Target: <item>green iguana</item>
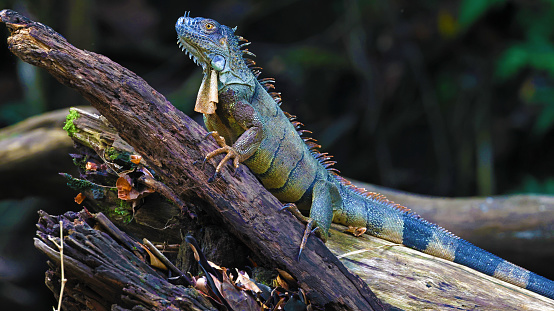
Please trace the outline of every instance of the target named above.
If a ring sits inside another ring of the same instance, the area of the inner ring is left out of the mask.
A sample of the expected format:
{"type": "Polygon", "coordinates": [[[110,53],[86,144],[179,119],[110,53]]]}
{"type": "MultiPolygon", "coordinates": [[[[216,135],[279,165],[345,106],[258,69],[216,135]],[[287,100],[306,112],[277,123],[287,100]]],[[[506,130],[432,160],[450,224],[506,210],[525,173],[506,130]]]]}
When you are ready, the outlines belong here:
{"type": "Polygon", "coordinates": [[[393,203],[381,195],[358,188],[338,175],[338,171],[330,167],[334,163],[327,154],[318,152],[319,145],[313,139],[300,137],[306,131],[298,128],[302,125],[291,115],[281,110],[279,93],[267,91],[273,88],[273,79],[258,79],[260,72],[252,60],[242,55],[254,55],[244,48],[250,42],[235,34],[235,30],[210,19],[189,17],[188,12],[175,23],[179,45],[193,60],[203,68],[204,76],[198,95],[195,110],[203,113],[205,125],[221,148],[206,155],[205,161],[221,153],[227,154],[216,168],[216,176],[225,163],[232,159],[235,169],[243,162],[259,179],[265,187],[299,217],[308,223],[301,245],[301,250],[312,228],[316,228],[321,238],[325,241],[332,221],[352,227],[357,234],[367,233],[429,254],[461,264],[494,277],[554,299],[554,282],[513,264],[477,247],[442,228],[423,219],[403,206],[393,203]],[[297,210],[310,214],[305,219],[297,210]]]}

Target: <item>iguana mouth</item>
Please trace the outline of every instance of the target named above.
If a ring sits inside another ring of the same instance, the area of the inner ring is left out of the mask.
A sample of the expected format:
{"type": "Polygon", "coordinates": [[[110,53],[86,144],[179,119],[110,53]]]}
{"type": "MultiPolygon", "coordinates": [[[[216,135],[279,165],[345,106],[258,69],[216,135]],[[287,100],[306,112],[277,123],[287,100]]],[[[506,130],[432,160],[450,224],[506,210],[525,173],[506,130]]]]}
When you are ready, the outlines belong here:
{"type": "Polygon", "coordinates": [[[178,35],[177,38],[178,38],[177,42],[179,46],[186,55],[188,55],[191,60],[193,60],[196,65],[203,67],[204,71],[209,67],[209,60],[206,60],[204,54],[194,45],[207,46],[210,41],[209,39],[199,34],[195,29],[196,24],[193,18],[189,17],[190,12],[185,12],[184,16],[180,17],[176,23],[176,27],[178,35]]]}
{"type": "Polygon", "coordinates": [[[189,56],[190,59],[194,61],[195,64],[200,66],[201,65],[198,60],[196,56],[190,51],[194,49],[193,47],[182,40],[180,36],[178,36],[178,40],[177,42],[179,46],[184,53],[189,56]]]}

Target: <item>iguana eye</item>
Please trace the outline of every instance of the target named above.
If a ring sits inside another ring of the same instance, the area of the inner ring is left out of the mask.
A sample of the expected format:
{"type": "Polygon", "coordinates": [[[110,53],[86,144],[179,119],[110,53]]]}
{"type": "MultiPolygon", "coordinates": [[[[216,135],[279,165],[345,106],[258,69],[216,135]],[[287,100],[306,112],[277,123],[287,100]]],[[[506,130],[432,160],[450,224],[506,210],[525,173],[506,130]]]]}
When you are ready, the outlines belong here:
{"type": "Polygon", "coordinates": [[[211,30],[215,28],[215,25],[211,23],[207,23],[206,22],[205,27],[207,30],[211,30]]]}

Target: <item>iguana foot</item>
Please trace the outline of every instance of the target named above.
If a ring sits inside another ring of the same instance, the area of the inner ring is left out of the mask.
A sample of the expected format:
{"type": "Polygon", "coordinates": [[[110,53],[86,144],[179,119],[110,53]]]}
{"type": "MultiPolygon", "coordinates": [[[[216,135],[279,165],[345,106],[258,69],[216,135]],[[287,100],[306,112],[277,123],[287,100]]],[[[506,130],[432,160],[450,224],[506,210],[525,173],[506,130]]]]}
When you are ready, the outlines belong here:
{"type": "Polygon", "coordinates": [[[347,230],[344,231],[350,233],[351,233],[355,236],[358,237],[364,234],[367,230],[367,228],[365,227],[359,227],[349,226],[347,230]]]}
{"type": "Polygon", "coordinates": [[[281,211],[286,210],[288,210],[293,216],[299,220],[304,223],[308,223],[309,219],[309,218],[301,214],[297,207],[294,203],[287,203],[282,206],[281,211]]]}
{"type": "Polygon", "coordinates": [[[204,162],[214,157],[219,154],[223,153],[227,153],[225,157],[221,160],[217,166],[215,171],[214,178],[219,174],[224,164],[233,158],[233,165],[236,169],[239,167],[241,155],[232,147],[227,145],[224,138],[219,135],[217,131],[213,131],[208,133],[205,137],[212,136],[220,147],[217,149],[207,154],[204,159],[204,162]]]}
{"type": "Polygon", "coordinates": [[[289,210],[293,216],[302,222],[307,224],[302,238],[298,255],[297,260],[299,260],[302,252],[305,246],[310,235],[314,234],[318,237],[325,243],[327,239],[327,235],[320,228],[316,226],[316,220],[312,219],[301,214],[297,207],[294,203],[286,203],[281,209],[281,211],[285,210],[289,210]]]}

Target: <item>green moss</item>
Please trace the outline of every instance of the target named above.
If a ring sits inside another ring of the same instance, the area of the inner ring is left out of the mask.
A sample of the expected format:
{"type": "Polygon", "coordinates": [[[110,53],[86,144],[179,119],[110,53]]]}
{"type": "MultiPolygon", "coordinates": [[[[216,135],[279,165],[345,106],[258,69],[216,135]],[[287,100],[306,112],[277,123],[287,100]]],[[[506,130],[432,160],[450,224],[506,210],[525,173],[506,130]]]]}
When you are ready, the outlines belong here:
{"type": "Polygon", "coordinates": [[[69,174],[65,173],[61,173],[59,174],[66,178],[67,182],[67,186],[77,191],[83,191],[90,190],[94,199],[99,200],[104,198],[106,189],[96,184],[84,179],[75,178],[69,174]]]}
{"type": "Polygon", "coordinates": [[[75,190],[80,191],[97,187],[98,186],[89,181],[82,179],[75,178],[69,174],[65,173],[61,173],[62,176],[66,178],[67,182],[67,186],[75,190]]]}
{"type": "Polygon", "coordinates": [[[76,119],[80,117],[80,115],[77,111],[73,110],[70,110],[69,114],[66,116],[66,120],[63,129],[67,132],[69,137],[73,137],[75,132],[77,132],[77,128],[74,124],[73,121],[76,119]]]}
{"type": "Polygon", "coordinates": [[[105,155],[108,160],[112,162],[116,161],[121,161],[125,163],[127,163],[133,166],[137,166],[130,161],[130,157],[131,153],[119,150],[114,147],[108,147],[107,149],[106,147],[105,155]]]}
{"type": "Polygon", "coordinates": [[[74,165],[83,170],[85,170],[86,164],[88,162],[87,157],[81,157],[79,158],[73,158],[73,161],[74,165]]]}
{"type": "Polygon", "coordinates": [[[126,201],[122,200],[119,200],[119,204],[113,211],[113,216],[117,216],[119,218],[123,220],[123,222],[127,224],[131,222],[133,217],[132,207],[130,203],[126,201]]]}

